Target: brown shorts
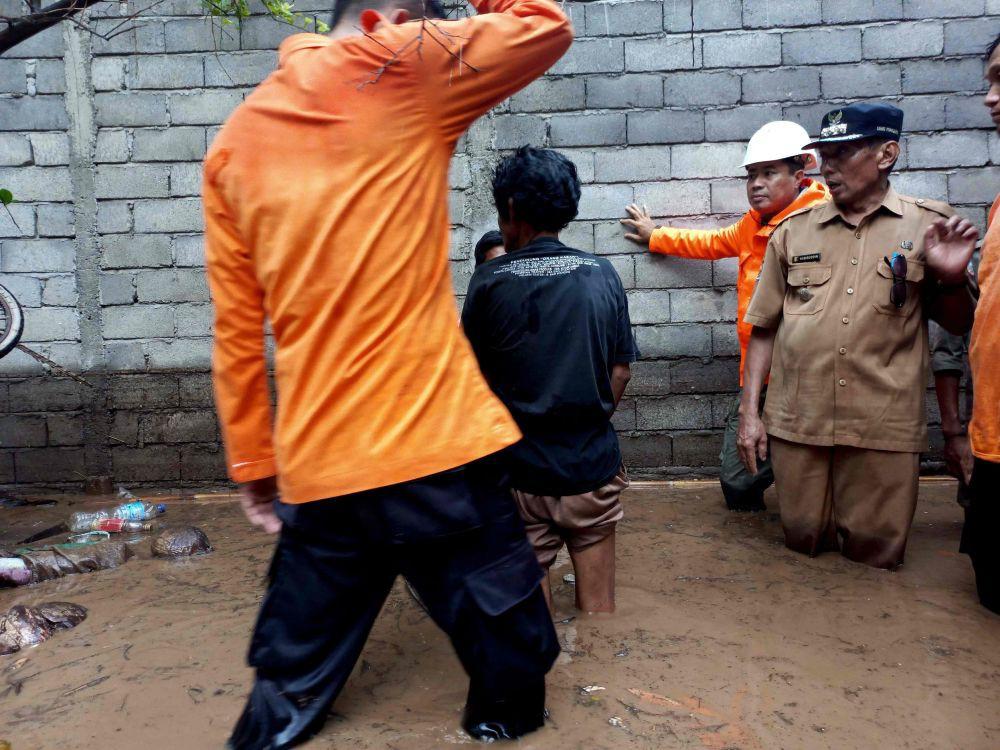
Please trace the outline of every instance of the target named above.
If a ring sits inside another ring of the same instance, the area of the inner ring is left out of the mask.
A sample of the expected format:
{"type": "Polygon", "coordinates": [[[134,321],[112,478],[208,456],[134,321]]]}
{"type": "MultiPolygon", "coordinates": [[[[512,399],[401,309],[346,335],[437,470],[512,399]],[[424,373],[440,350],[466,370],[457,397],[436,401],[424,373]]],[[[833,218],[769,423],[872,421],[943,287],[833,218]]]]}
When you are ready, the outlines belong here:
{"type": "Polygon", "coordinates": [[[624,465],[612,481],[597,489],[587,493],[557,497],[531,494],[512,489],[512,494],[539,562],[545,570],[551,566],[564,541],[572,553],[601,541],[613,532],[617,523],[623,516],[620,495],[630,485],[624,465]]]}

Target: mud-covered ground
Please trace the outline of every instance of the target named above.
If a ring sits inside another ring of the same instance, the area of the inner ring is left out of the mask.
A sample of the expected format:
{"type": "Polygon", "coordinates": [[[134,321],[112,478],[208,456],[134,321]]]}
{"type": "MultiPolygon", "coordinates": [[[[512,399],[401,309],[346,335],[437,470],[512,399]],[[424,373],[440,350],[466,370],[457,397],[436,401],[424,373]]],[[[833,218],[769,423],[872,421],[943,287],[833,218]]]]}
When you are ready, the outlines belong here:
{"type": "MultiPolygon", "coordinates": [[[[783,549],[777,514],[731,515],[713,484],[644,484],[629,490],[618,545],[619,612],[611,617],[573,617],[571,585],[555,586],[559,634],[565,649],[549,678],[549,726],[518,743],[520,748],[695,748],[711,750],[953,748],[991,750],[1000,747],[1000,618],[976,605],[970,562],[957,552],[961,518],[951,482],[926,482],[923,487],[905,568],[895,573],[872,570],[830,554],[812,560],[783,549]]],[[[147,539],[136,544],[139,556],[120,568],[0,592],[0,612],[15,604],[67,599],[90,609],[86,621],[35,648],[0,658],[0,737],[17,750],[221,748],[240,709],[252,675],[242,663],[273,540],[249,528],[230,498],[169,500],[169,520],[198,523],[217,549],[209,556],[177,562],[149,558],[147,539]]],[[[398,584],[325,731],[308,748],[436,748],[473,742],[458,729],[466,683],[449,644],[398,584]]],[[[0,508],[0,544],[24,537],[82,507],[63,497],[55,508],[0,508]]],[[[560,558],[553,581],[571,570],[560,558]]]]}

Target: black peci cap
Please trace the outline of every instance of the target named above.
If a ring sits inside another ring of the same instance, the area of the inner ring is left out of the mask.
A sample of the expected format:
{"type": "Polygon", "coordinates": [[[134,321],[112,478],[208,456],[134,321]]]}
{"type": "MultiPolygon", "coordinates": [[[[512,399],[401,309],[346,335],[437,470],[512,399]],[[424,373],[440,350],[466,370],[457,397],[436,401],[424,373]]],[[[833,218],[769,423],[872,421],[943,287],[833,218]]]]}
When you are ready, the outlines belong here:
{"type": "Polygon", "coordinates": [[[804,147],[808,149],[824,143],[844,142],[873,137],[898,141],[901,136],[903,120],[903,112],[898,107],[883,103],[857,103],[829,112],[823,117],[820,136],[804,147]]]}

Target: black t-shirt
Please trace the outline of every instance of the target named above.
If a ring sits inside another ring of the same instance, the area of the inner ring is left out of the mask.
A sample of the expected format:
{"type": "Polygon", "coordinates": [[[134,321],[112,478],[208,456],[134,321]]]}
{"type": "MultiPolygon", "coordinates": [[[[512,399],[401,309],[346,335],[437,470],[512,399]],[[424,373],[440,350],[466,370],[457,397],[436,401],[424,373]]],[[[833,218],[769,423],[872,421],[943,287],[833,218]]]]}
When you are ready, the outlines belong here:
{"type": "Polygon", "coordinates": [[[614,365],[635,362],[638,353],[631,329],[626,296],[620,278],[609,260],[567,247],[554,238],[542,238],[524,248],[482,264],[471,278],[462,317],[463,325],[489,385],[511,412],[525,436],[505,454],[514,488],[535,494],[562,496],[592,491],[611,480],[621,464],[620,447],[610,419],[615,407],[610,375],[614,365]]]}

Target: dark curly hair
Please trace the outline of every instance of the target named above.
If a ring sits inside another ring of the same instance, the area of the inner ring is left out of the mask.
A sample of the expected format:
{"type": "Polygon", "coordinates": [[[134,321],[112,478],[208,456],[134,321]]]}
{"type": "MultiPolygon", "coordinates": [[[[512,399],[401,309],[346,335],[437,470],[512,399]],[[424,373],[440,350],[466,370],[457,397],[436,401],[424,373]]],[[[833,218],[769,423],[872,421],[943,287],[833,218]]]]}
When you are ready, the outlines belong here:
{"type": "Polygon", "coordinates": [[[494,172],[492,184],[494,202],[502,220],[508,220],[508,201],[512,198],[516,216],[538,231],[558,232],[577,216],[581,191],[581,186],[575,165],[563,155],[552,150],[523,146],[512,155],[502,160],[494,172]]]}
{"type": "Polygon", "coordinates": [[[485,257],[487,253],[497,247],[502,247],[504,242],[503,238],[500,232],[496,230],[492,230],[487,232],[480,238],[475,247],[474,252],[475,264],[477,267],[485,261],[485,257]]]}

